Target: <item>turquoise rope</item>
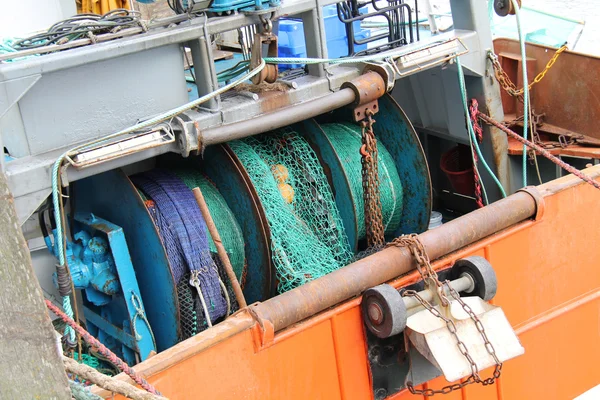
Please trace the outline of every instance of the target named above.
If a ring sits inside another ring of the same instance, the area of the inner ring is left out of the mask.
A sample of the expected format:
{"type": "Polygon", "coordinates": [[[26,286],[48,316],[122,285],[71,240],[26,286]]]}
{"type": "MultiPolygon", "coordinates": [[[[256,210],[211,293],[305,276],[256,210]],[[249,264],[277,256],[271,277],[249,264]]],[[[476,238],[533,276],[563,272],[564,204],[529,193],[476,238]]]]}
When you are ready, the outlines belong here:
{"type": "Polygon", "coordinates": [[[69,380],[69,385],[71,392],[71,394],[75,400],[103,400],[103,398],[91,392],[90,389],[79,383],[73,380],[69,380]]]}
{"type": "MultiPolygon", "coordinates": [[[[56,232],[56,242],[58,250],[58,256],[60,265],[66,265],[65,255],[63,243],[63,234],[62,219],[60,211],[60,201],[62,200],[59,195],[53,195],[58,193],[58,180],[60,165],[63,164],[57,161],[53,167],[52,179],[53,199],[53,204],[55,212],[56,232]]],[[[72,309],[70,296],[63,296],[63,309],[69,318],[73,318],[74,314],[72,309]]],[[[66,325],[64,333],[69,336],[70,342],[75,343],[75,332],[70,326],[66,325]]],[[[59,159],[60,160],[64,159],[68,153],[64,153],[59,159]]]]}
{"type": "MultiPolygon", "coordinates": [[[[528,114],[529,94],[526,57],[525,39],[522,31],[522,27],[520,17],[520,11],[519,6],[516,0],[511,0],[514,8],[516,17],[520,46],[522,61],[523,89],[523,102],[524,106],[523,117],[523,138],[527,140],[528,134],[528,114]]],[[[522,174],[523,172],[523,187],[527,186],[527,149],[526,145],[523,145],[522,174]]]]}
{"type": "Polygon", "coordinates": [[[473,126],[468,109],[467,98],[466,86],[462,66],[460,61],[460,57],[456,57],[456,62],[458,70],[460,90],[465,114],[467,121],[468,130],[470,137],[470,139],[473,143],[480,160],[488,172],[491,176],[498,187],[503,197],[506,197],[506,193],[501,183],[487,163],[481,151],[475,135],[473,126]]]}
{"type": "Polygon", "coordinates": [[[402,47],[394,50],[382,53],[365,56],[336,58],[332,59],[328,58],[304,58],[282,57],[266,57],[262,59],[268,64],[319,64],[323,63],[336,64],[354,64],[375,61],[383,61],[392,58],[392,59],[398,57],[417,51],[428,48],[437,43],[442,43],[447,41],[445,40],[440,40],[435,42],[425,44],[425,45],[407,50],[402,47]]]}

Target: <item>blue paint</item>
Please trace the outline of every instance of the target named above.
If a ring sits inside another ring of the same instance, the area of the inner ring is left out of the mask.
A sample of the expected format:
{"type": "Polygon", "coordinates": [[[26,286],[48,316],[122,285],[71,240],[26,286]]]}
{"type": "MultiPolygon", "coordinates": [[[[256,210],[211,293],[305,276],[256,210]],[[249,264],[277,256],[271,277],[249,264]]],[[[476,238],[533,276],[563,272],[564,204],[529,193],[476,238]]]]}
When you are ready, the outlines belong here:
{"type": "MultiPolygon", "coordinates": [[[[73,183],[73,187],[77,211],[88,215],[93,212],[96,217],[109,220],[123,229],[117,234],[123,238],[116,246],[111,243],[111,250],[117,266],[122,262],[126,262],[124,249],[128,248],[131,257],[129,261],[135,272],[125,280],[120,275],[121,287],[132,288],[136,279],[139,294],[156,340],[157,351],[162,351],[176,344],[178,340],[179,322],[177,293],[163,246],[154,224],[145,206],[136,189],[122,171],[114,170],[73,183]]],[[[127,291],[124,297],[128,307],[121,306],[121,310],[112,307],[110,312],[121,320],[130,320],[123,312],[132,308],[131,292],[127,291]]],[[[141,331],[145,323],[137,317],[136,328],[144,338],[149,337],[141,331]]],[[[99,229],[101,225],[95,224],[99,229]]]]}
{"type": "MultiPolygon", "coordinates": [[[[93,324],[97,329],[102,330],[104,334],[108,335],[123,345],[130,348],[136,348],[137,346],[134,336],[123,329],[121,329],[116,326],[109,320],[104,318],[90,309],[84,306],[84,314],[86,317],[87,324],[93,324]]],[[[131,324],[127,324],[127,328],[130,329],[131,324]]],[[[115,344],[114,340],[111,341],[115,344]]]]}
{"type": "Polygon", "coordinates": [[[270,8],[275,8],[280,6],[280,0],[213,0],[213,1],[207,11],[218,13],[225,13],[239,10],[243,12],[246,11],[251,12],[261,10],[267,10],[270,8]]]}
{"type": "MultiPolygon", "coordinates": [[[[78,232],[74,236],[75,242],[67,241],[66,248],[67,261],[70,273],[75,289],[84,290],[86,295],[87,300],[97,306],[104,306],[111,302],[111,296],[119,292],[120,288],[113,259],[107,252],[108,244],[105,239],[99,236],[92,237],[87,231],[83,230],[78,232]],[[95,254],[89,246],[90,243],[97,246],[95,254]]],[[[46,244],[55,257],[58,257],[58,250],[56,244],[53,244],[49,237],[45,237],[46,244]]],[[[53,279],[55,286],[58,286],[57,281],[57,274],[53,273],[53,279]]],[[[56,229],[52,229],[52,236],[56,238],[56,229]]]]}
{"type": "MultiPolygon", "coordinates": [[[[289,18],[279,19],[278,46],[279,57],[306,58],[307,54],[305,42],[305,34],[302,21],[298,19],[289,18]]],[[[337,12],[337,6],[335,4],[323,7],[323,18],[327,43],[328,58],[339,58],[348,56],[348,40],[345,25],[339,18],[337,12]]],[[[357,40],[362,40],[370,37],[370,31],[366,29],[362,29],[360,21],[355,21],[353,24],[354,33],[357,40]]],[[[279,67],[281,71],[294,68],[301,68],[305,64],[280,64],[279,67]]],[[[355,45],[355,51],[358,52],[367,49],[367,43],[360,45],[355,45]]],[[[366,7],[359,9],[366,12],[366,7]]]]}
{"type": "MultiPolygon", "coordinates": [[[[88,213],[89,214],[76,214],[73,227],[76,231],[73,242],[67,242],[67,261],[75,289],[83,290],[84,315],[88,326],[99,336],[106,340],[105,344],[118,355],[125,358],[128,363],[136,363],[135,352],[143,361],[151,352],[156,350],[150,329],[141,319],[134,317],[138,312],[127,297],[133,292],[139,299],[141,297],[122,228],[88,213]],[[124,331],[136,319],[137,339],[124,331]],[[123,344],[131,351],[123,351],[123,344]]],[[[51,250],[56,256],[58,249],[54,245],[51,250]]],[[[139,304],[141,310],[143,313],[143,304],[139,304]]],[[[53,236],[57,237],[54,229],[53,236]]],[[[56,285],[56,272],[54,278],[56,285]]]]}
{"type": "Polygon", "coordinates": [[[387,149],[394,159],[403,187],[403,209],[400,228],[394,233],[394,237],[403,234],[426,232],[429,223],[432,206],[432,192],[431,183],[427,161],[419,139],[414,128],[404,112],[388,93],[379,99],[379,111],[375,116],[376,122],[373,129],[377,138],[387,149]]]}

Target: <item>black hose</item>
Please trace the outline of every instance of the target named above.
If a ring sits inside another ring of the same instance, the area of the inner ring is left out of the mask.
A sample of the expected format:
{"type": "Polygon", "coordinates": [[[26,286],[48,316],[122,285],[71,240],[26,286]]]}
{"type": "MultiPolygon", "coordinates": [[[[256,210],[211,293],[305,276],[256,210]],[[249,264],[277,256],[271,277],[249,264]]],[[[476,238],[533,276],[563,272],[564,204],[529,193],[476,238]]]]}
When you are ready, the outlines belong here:
{"type": "Polygon", "coordinates": [[[47,210],[47,208],[45,208],[38,211],[38,220],[40,228],[41,231],[44,238],[50,237],[49,236],[45,218],[45,214],[47,210]]]}
{"type": "Polygon", "coordinates": [[[58,22],[53,25],[45,32],[39,33],[18,41],[14,43],[14,48],[18,50],[33,49],[55,44],[62,44],[69,41],[74,40],[90,35],[95,35],[112,32],[116,29],[122,29],[139,26],[141,22],[140,12],[123,9],[117,9],[108,12],[103,15],[95,14],[80,14],[58,22]]]}

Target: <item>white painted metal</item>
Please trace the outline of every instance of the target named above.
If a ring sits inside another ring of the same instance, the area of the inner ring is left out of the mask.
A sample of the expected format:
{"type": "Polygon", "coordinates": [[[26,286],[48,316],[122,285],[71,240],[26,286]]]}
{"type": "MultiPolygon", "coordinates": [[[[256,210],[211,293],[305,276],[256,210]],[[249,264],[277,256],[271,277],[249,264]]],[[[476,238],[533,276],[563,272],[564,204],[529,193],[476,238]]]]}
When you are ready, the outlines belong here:
{"type": "MultiPolygon", "coordinates": [[[[441,370],[448,381],[453,382],[471,375],[471,366],[458,349],[455,337],[451,334],[443,320],[435,316],[426,309],[408,317],[406,332],[411,342],[424,357],[441,370]]],[[[483,325],[488,338],[501,362],[524,354],[524,350],[501,308],[485,302],[478,297],[467,297],[462,300],[468,304],[478,317],[483,325]]],[[[441,313],[447,313],[446,317],[453,319],[457,329],[457,335],[466,346],[469,353],[480,371],[496,364],[487,350],[484,342],[474,323],[458,302],[452,301],[449,312],[436,307],[441,313]]]]}

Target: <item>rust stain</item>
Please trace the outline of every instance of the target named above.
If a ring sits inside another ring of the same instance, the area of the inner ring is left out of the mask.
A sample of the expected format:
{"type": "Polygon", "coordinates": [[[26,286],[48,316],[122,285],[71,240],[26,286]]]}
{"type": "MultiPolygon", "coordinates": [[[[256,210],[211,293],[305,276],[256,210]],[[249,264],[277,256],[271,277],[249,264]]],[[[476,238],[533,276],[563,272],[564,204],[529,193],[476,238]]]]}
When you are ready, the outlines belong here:
{"type": "Polygon", "coordinates": [[[266,113],[278,110],[286,106],[290,105],[290,98],[288,92],[272,91],[266,91],[259,94],[260,99],[259,102],[262,113],[266,113]]]}
{"type": "MultiPolygon", "coordinates": [[[[600,107],[596,107],[600,101],[596,93],[600,93],[600,58],[568,51],[563,52],[554,65],[540,82],[531,89],[532,106],[537,114],[545,113],[545,122],[575,132],[581,133],[596,138],[600,138],[600,132],[597,128],[597,122],[600,118],[600,107]]],[[[535,69],[531,71],[533,77],[543,69],[554,54],[556,49],[534,44],[527,44],[527,56],[536,60],[535,69]]],[[[507,39],[495,39],[494,44],[495,54],[520,54],[518,41],[507,39]]],[[[514,99],[509,97],[503,92],[502,97],[505,113],[515,113],[514,99]]],[[[517,75],[518,62],[509,64],[513,71],[506,71],[510,76],[517,75]]]]}

